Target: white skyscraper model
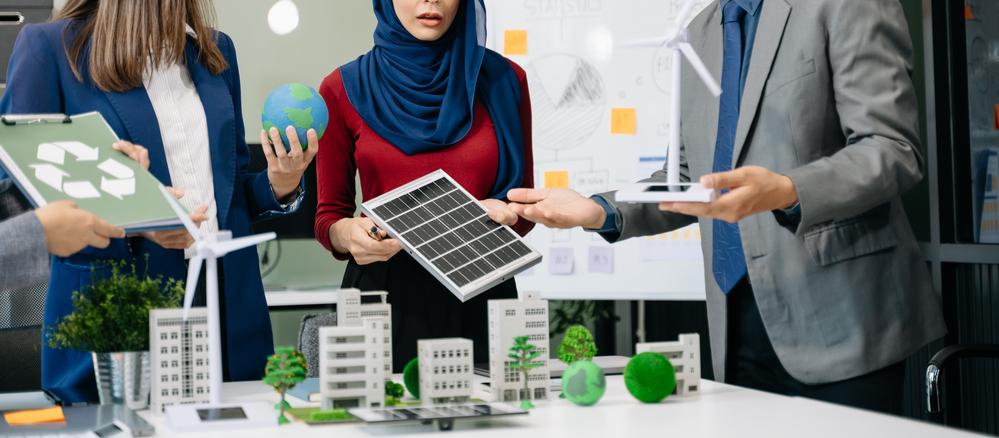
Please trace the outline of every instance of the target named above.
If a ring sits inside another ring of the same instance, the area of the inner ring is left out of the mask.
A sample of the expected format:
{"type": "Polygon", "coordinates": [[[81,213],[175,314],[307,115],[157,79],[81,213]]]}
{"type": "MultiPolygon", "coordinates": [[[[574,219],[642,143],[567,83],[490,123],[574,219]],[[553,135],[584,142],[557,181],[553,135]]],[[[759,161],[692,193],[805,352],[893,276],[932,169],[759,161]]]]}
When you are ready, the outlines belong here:
{"type": "Polygon", "coordinates": [[[362,292],[357,289],[343,289],[337,292],[337,326],[361,326],[363,318],[380,317],[384,319],[383,329],[384,337],[383,341],[384,349],[383,355],[385,380],[392,380],[392,355],[391,306],[387,301],[387,292],[382,291],[362,292]],[[377,297],[378,301],[367,303],[362,302],[365,297],[377,297]]]}
{"type": "Polygon", "coordinates": [[[548,395],[550,382],[549,359],[548,302],[539,298],[536,292],[521,292],[518,299],[492,300],[488,301],[490,377],[491,387],[497,401],[508,402],[517,401],[529,397],[533,400],[545,400],[548,395]],[[519,336],[528,336],[529,343],[535,345],[541,354],[539,358],[545,365],[531,370],[528,376],[528,385],[530,394],[523,394],[524,388],[520,370],[511,368],[512,361],[507,356],[514,343],[514,338],[519,336]]]}
{"type": "Polygon", "coordinates": [[[676,385],[675,394],[681,396],[692,394],[699,391],[700,381],[700,346],[698,334],[680,334],[678,341],[671,342],[643,343],[636,344],[636,353],[651,352],[663,354],[673,366],[676,373],[676,385]]]}
{"type": "Polygon", "coordinates": [[[191,310],[186,323],[182,318],[182,309],[156,309],[151,311],[149,317],[151,364],[151,410],[161,414],[166,406],[205,403],[209,402],[209,346],[207,312],[205,308],[197,308],[191,310]]]}
{"type": "Polygon", "coordinates": [[[420,396],[422,400],[437,404],[452,403],[461,403],[467,401],[472,395],[473,363],[473,341],[462,338],[418,340],[418,354],[420,382],[420,396]]]}
{"type": "Polygon", "coordinates": [[[376,318],[363,318],[361,325],[349,326],[323,327],[319,329],[320,357],[320,392],[323,410],[356,407],[375,408],[384,406],[384,362],[382,356],[384,352],[383,328],[386,320],[380,316],[376,318]]]}

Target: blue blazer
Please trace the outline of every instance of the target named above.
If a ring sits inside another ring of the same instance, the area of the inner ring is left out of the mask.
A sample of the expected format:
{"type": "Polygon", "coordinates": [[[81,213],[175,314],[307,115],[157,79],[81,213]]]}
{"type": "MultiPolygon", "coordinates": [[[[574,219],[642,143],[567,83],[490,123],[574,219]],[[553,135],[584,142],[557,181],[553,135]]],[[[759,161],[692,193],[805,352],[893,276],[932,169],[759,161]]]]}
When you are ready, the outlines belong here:
{"type": "MultiPolygon", "coordinates": [[[[76,34],[74,22],[61,21],[25,26],[18,36],[9,65],[7,90],[0,104],[0,113],[59,113],[74,114],[96,111],[102,115],[119,137],[148,148],[150,157],[150,172],[168,187],[171,183],[158,123],[145,88],[140,87],[121,93],[100,91],[89,79],[85,54],[81,63],[83,83],[74,78],[63,44],[71,44],[76,34]]],[[[249,158],[242,119],[239,76],[234,46],[227,34],[216,32],[217,41],[229,67],[219,75],[213,75],[198,59],[195,47],[189,39],[186,48],[187,67],[204,106],[210,142],[214,189],[220,228],[231,230],[236,238],[251,234],[251,220],[293,212],[301,198],[285,210],[273,195],[266,173],[249,173],[245,171],[249,158]]],[[[221,262],[224,271],[223,312],[228,315],[223,346],[228,362],[226,377],[230,380],[253,380],[262,377],[267,356],[273,353],[272,334],[255,247],[226,255],[221,262]]],[[[108,275],[107,259],[130,260],[154,276],[183,279],[187,276],[183,251],[164,249],[147,239],[118,239],[106,250],[90,248],[68,258],[53,257],[43,326],[46,332],[72,310],[71,294],[98,278],[108,275]]],[[[71,350],[53,350],[43,343],[42,362],[42,385],[81,400],[96,400],[94,373],[89,353],[71,350]]]]}

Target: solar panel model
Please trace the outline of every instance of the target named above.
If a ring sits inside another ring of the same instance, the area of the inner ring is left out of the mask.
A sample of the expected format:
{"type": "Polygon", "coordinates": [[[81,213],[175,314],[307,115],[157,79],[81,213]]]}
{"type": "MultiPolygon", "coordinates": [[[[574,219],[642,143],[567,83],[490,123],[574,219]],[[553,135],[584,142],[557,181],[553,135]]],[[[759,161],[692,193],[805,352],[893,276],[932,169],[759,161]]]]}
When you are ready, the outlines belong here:
{"type": "Polygon", "coordinates": [[[438,170],[362,204],[362,212],[390,236],[398,240],[403,248],[463,302],[511,278],[515,275],[541,262],[543,257],[509,227],[497,224],[488,217],[486,208],[442,170],[438,170]]]}

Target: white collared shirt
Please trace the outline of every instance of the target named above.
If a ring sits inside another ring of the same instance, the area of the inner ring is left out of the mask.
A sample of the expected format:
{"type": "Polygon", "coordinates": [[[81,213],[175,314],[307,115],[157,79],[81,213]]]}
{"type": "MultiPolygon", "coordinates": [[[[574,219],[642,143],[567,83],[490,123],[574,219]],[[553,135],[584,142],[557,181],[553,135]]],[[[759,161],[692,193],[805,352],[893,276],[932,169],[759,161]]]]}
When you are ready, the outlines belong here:
{"type": "MultiPolygon", "coordinates": [[[[210,145],[205,111],[196,87],[191,78],[188,69],[181,64],[155,66],[148,68],[144,80],[144,85],[153,108],[159,128],[173,188],[180,190],[185,194],[179,201],[188,211],[193,211],[202,206],[207,206],[207,220],[201,224],[201,231],[208,233],[218,231],[217,207],[215,198],[210,145]]],[[[193,249],[189,248],[185,253],[186,258],[193,256],[193,249]]],[[[188,34],[193,33],[189,27],[188,34]]]]}

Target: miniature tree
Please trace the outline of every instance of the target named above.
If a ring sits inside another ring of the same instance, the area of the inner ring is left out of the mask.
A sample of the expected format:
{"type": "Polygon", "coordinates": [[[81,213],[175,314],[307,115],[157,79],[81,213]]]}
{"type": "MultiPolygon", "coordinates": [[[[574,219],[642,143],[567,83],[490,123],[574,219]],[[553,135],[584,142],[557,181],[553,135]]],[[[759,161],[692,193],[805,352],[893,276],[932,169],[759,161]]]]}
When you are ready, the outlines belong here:
{"type": "Polygon", "coordinates": [[[390,380],[385,381],[385,395],[386,397],[385,406],[397,406],[404,395],[405,389],[403,385],[390,380]]]}
{"type": "Polygon", "coordinates": [[[418,358],[414,358],[408,362],[404,368],[403,375],[403,380],[405,387],[413,396],[416,400],[420,398],[419,373],[419,365],[418,358]]]}
{"type": "Polygon", "coordinates": [[[558,356],[561,361],[568,365],[580,360],[590,360],[596,355],[597,349],[592,335],[588,329],[581,325],[573,325],[567,330],[558,350],[558,356]]]}
{"type": "Polygon", "coordinates": [[[281,401],[274,407],[279,410],[278,424],[287,424],[289,421],[285,415],[285,410],[290,408],[290,404],[285,399],[287,391],[295,386],[306,378],[308,365],[303,355],[291,346],[276,347],[274,354],[268,358],[265,370],[264,383],[274,388],[281,395],[281,401]]]}
{"type": "Polygon", "coordinates": [[[526,410],[534,408],[531,399],[528,376],[531,370],[543,366],[543,363],[536,360],[541,354],[535,345],[528,343],[528,336],[518,336],[514,338],[514,344],[510,349],[508,357],[514,361],[510,366],[512,369],[519,370],[523,377],[525,397],[521,399],[521,408],[526,410]]]}

